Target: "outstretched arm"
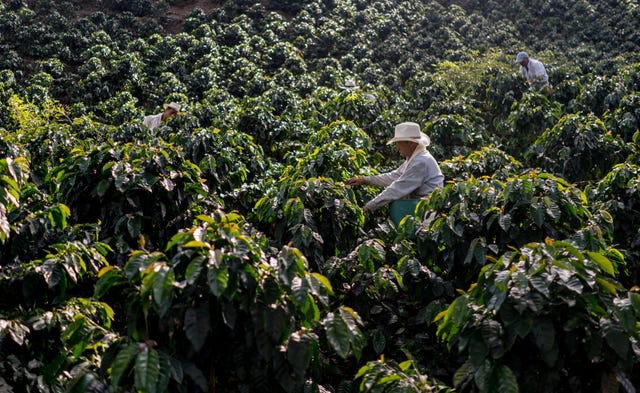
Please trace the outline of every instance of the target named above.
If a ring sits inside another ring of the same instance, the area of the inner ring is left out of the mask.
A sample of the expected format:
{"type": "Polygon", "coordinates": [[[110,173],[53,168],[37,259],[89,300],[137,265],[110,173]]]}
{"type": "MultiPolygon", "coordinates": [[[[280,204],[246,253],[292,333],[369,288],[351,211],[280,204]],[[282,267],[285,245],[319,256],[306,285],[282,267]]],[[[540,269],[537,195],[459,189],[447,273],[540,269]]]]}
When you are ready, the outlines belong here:
{"type": "Polygon", "coordinates": [[[366,183],[365,179],[362,177],[354,177],[345,181],[345,184],[349,186],[358,186],[366,183]]]}

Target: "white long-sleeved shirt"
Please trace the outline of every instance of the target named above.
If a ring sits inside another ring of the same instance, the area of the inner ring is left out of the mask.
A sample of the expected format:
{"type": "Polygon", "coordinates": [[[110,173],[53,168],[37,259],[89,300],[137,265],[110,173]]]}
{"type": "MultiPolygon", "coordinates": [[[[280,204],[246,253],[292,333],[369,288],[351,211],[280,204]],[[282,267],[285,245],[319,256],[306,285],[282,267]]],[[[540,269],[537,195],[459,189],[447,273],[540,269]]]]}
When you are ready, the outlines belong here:
{"type": "Polygon", "coordinates": [[[544,86],[548,85],[548,76],[546,70],[544,66],[540,61],[530,58],[526,67],[521,65],[519,69],[522,74],[527,80],[530,84],[537,82],[544,86]]]}
{"type": "Polygon", "coordinates": [[[143,125],[144,125],[150,129],[153,129],[157,127],[161,124],[162,118],[162,114],[164,113],[158,113],[160,114],[146,116],[143,121],[143,125]]]}
{"type": "Polygon", "coordinates": [[[418,146],[411,157],[404,162],[400,167],[393,171],[378,175],[364,177],[366,184],[377,186],[386,187],[383,191],[365,205],[366,209],[373,210],[383,207],[394,200],[403,199],[417,199],[429,195],[435,188],[443,186],[444,177],[434,157],[422,146],[418,146]]]}

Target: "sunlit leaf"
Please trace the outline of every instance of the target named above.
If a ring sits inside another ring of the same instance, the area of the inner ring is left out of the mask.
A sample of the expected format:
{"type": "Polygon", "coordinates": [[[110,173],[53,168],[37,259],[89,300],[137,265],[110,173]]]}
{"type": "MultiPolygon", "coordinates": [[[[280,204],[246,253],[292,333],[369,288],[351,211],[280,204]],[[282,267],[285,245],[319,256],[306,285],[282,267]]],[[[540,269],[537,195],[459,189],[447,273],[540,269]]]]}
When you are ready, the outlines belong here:
{"type": "Polygon", "coordinates": [[[601,254],[594,252],[586,251],[586,253],[604,272],[612,276],[615,276],[615,271],[613,266],[610,260],[606,257],[601,254]]]}

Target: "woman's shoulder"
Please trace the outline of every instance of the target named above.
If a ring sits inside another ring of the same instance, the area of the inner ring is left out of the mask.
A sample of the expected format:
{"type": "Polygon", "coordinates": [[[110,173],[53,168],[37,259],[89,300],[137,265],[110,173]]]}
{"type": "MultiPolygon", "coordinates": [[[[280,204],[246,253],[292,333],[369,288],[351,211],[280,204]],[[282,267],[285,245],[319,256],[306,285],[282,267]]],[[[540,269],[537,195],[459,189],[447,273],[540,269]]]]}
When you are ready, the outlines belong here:
{"type": "Polygon", "coordinates": [[[433,162],[437,161],[435,159],[428,150],[423,150],[413,158],[414,161],[421,162],[433,162]]]}

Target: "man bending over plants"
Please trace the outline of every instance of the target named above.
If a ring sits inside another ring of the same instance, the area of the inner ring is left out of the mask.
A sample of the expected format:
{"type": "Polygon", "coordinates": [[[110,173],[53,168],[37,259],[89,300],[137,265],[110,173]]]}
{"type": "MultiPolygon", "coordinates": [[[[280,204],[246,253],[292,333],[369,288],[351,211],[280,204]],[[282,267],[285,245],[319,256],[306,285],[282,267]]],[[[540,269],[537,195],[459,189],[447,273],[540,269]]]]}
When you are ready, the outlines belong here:
{"type": "Polygon", "coordinates": [[[356,186],[365,184],[383,187],[386,188],[364,206],[364,212],[374,211],[390,203],[390,215],[396,226],[405,215],[413,214],[419,199],[428,196],[436,187],[442,187],[444,177],[435,158],[425,149],[430,143],[430,138],[420,130],[420,126],[412,122],[404,122],[395,126],[394,136],[387,144],[395,143],[400,154],[405,158],[405,162],[393,171],[375,176],[355,177],[349,179],[344,183],[349,186],[356,186]]]}
{"type": "Polygon", "coordinates": [[[538,90],[543,91],[548,95],[550,95],[552,90],[549,84],[548,76],[544,65],[538,60],[530,58],[526,52],[519,52],[516,57],[515,63],[520,64],[519,70],[522,75],[526,78],[530,85],[532,87],[538,90]]]}
{"type": "Polygon", "coordinates": [[[176,115],[180,110],[180,104],[173,102],[163,105],[164,111],[158,114],[146,116],[143,121],[143,125],[144,125],[150,129],[154,129],[164,123],[170,118],[176,115]]]}

